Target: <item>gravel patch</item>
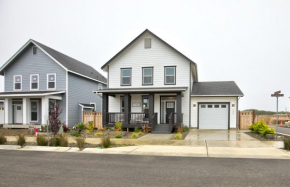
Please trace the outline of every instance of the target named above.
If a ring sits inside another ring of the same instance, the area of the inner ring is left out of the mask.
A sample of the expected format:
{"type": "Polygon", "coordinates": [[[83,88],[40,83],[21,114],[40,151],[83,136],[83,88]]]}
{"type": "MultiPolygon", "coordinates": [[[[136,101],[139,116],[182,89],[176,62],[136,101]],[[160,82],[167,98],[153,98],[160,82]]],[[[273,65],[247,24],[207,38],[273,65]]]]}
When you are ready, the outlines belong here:
{"type": "Polygon", "coordinates": [[[243,132],[246,134],[261,141],[283,141],[283,136],[281,135],[275,136],[273,137],[275,138],[271,139],[266,138],[259,134],[257,134],[250,132],[243,132]]]}

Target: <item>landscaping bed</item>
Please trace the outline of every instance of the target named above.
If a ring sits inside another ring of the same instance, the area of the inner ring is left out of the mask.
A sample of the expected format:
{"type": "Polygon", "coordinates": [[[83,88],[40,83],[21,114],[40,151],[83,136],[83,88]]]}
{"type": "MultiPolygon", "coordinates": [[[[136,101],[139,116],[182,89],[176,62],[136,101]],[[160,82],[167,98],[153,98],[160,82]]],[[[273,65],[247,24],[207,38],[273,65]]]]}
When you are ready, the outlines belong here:
{"type": "Polygon", "coordinates": [[[261,141],[283,141],[283,136],[277,135],[279,136],[274,135],[272,139],[266,137],[266,135],[264,138],[264,136],[260,134],[256,134],[251,132],[243,132],[246,134],[261,141]]]}
{"type": "Polygon", "coordinates": [[[24,134],[26,136],[34,136],[35,133],[33,129],[32,130],[32,134],[30,129],[12,129],[0,128],[0,133],[6,134],[4,135],[7,136],[17,136],[19,134],[24,134]]]}
{"type": "MultiPolygon", "coordinates": [[[[86,137],[89,138],[101,138],[109,136],[111,138],[128,139],[135,139],[137,138],[132,138],[132,134],[137,132],[118,131],[111,129],[107,129],[109,130],[103,131],[94,130],[94,132],[90,133],[86,133],[86,137]]],[[[147,134],[142,132],[143,133],[138,133],[138,138],[139,138],[147,134]]]]}

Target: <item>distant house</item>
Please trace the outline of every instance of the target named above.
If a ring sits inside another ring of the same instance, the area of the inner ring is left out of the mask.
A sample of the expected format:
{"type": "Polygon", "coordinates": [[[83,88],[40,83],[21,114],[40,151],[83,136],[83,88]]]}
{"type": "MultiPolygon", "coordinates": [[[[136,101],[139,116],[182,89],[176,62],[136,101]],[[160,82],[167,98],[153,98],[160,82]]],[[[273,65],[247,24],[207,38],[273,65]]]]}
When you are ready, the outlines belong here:
{"type": "Polygon", "coordinates": [[[122,121],[125,128],[141,127],[141,125],[146,124],[150,125],[155,133],[168,133],[177,125],[182,125],[193,128],[204,129],[224,129],[237,128],[238,98],[243,96],[243,94],[234,81],[216,82],[199,82],[198,76],[197,64],[150,31],[145,30],[129,44],[102,66],[102,70],[108,73],[108,85],[107,89],[97,90],[94,92],[103,94],[103,125],[109,126],[113,126],[116,121],[122,121]]]}
{"type": "Polygon", "coordinates": [[[62,112],[60,117],[62,121],[71,126],[82,121],[82,110],[97,111],[101,111],[101,97],[94,94],[92,90],[97,90],[105,88],[108,80],[92,67],[61,53],[34,40],[30,40],[0,68],[0,75],[4,76],[4,92],[0,93],[0,119],[0,123],[4,123],[4,127],[27,127],[29,124],[44,125],[48,124],[49,111],[53,109],[58,102],[62,112]]]}

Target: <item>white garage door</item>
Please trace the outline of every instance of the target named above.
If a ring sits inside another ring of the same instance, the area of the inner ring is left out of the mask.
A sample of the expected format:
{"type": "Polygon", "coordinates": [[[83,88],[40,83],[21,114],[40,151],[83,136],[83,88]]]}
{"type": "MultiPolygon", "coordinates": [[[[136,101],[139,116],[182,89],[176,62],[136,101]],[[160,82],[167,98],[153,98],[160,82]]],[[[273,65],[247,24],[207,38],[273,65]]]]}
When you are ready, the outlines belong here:
{"type": "Polygon", "coordinates": [[[227,104],[211,103],[209,104],[199,104],[199,129],[228,129],[228,127],[229,119],[228,121],[229,113],[228,109],[229,105],[227,104]]]}

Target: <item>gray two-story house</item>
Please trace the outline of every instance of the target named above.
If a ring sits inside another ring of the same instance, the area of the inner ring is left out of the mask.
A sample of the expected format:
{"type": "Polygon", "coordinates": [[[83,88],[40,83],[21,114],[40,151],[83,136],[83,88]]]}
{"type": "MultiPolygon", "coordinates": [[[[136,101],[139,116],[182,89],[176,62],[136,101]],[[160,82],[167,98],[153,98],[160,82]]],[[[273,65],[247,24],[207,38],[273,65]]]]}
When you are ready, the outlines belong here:
{"type": "Polygon", "coordinates": [[[101,97],[94,94],[93,90],[105,88],[108,80],[92,67],[57,51],[38,42],[30,39],[26,44],[11,57],[0,69],[0,75],[4,76],[4,92],[0,93],[0,105],[1,109],[0,118],[0,122],[4,123],[4,127],[9,128],[15,127],[24,128],[31,124],[40,125],[44,125],[48,124],[49,118],[49,111],[54,109],[55,105],[59,104],[61,111],[60,119],[70,127],[82,121],[82,111],[86,110],[93,111],[101,111],[101,97]]]}

